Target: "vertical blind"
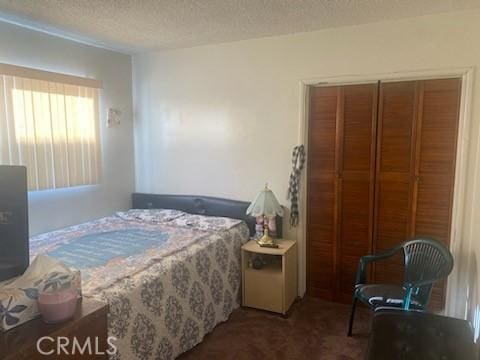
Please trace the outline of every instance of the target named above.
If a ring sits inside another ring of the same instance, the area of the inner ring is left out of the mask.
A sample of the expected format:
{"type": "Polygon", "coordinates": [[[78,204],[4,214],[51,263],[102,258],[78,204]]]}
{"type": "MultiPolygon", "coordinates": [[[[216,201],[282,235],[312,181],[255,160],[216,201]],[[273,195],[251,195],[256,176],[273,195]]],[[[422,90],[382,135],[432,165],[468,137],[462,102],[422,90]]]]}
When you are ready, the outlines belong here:
{"type": "Polygon", "coordinates": [[[0,72],[0,163],[8,165],[25,165],[27,169],[29,190],[49,189],[99,183],[100,179],[100,155],[98,106],[99,90],[96,88],[68,83],[16,76],[0,72]]]}

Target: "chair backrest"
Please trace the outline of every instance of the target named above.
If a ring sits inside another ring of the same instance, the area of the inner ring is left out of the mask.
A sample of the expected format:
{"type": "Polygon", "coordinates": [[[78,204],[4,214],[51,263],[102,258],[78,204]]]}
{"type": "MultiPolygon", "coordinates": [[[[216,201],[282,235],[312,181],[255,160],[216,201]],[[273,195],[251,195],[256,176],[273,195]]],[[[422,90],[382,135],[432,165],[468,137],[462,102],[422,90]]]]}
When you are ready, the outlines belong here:
{"type": "Polygon", "coordinates": [[[424,282],[428,283],[418,287],[417,299],[426,304],[429,298],[433,283],[438,280],[448,277],[453,268],[454,260],[452,255],[448,249],[441,243],[433,239],[425,238],[417,238],[404,242],[402,246],[405,258],[405,283],[414,284],[424,282]]]}

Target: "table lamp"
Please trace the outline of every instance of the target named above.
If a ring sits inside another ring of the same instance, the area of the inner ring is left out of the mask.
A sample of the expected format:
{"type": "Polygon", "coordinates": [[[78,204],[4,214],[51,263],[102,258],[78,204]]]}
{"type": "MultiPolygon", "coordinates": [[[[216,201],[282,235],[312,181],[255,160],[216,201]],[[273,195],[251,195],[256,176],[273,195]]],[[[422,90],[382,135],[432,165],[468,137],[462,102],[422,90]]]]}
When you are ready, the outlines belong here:
{"type": "Polygon", "coordinates": [[[264,235],[256,242],[262,247],[279,247],[275,243],[274,239],[269,236],[268,231],[268,218],[276,216],[276,215],[283,216],[283,210],[281,206],[277,200],[273,192],[268,188],[268,184],[265,184],[265,188],[261,191],[259,193],[254,200],[247,209],[246,214],[256,217],[260,216],[264,216],[264,235]]]}

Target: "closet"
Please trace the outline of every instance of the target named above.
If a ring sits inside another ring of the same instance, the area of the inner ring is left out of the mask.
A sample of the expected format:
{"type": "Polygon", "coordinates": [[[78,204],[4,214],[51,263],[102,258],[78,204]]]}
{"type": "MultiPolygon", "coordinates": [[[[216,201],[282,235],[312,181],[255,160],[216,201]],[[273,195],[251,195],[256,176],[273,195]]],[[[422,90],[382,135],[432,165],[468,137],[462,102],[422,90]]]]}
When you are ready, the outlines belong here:
{"type": "MultiPolygon", "coordinates": [[[[407,81],[310,88],[307,190],[307,294],[334,301],[350,302],[359,257],[365,254],[383,251],[415,235],[424,235],[433,237],[449,245],[461,80],[457,79],[407,81]]],[[[369,281],[383,283],[400,283],[403,277],[402,256],[377,263],[369,269],[369,281]]],[[[432,308],[441,309],[444,299],[445,284],[438,284],[434,289],[431,300],[432,308]]]]}

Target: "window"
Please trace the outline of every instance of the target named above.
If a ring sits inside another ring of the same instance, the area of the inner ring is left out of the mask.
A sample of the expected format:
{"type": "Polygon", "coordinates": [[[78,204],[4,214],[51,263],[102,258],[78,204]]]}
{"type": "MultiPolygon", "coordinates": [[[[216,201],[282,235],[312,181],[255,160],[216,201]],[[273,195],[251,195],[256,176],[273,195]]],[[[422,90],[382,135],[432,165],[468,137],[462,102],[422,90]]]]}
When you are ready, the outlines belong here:
{"type": "Polygon", "coordinates": [[[100,179],[100,154],[98,109],[99,83],[94,80],[41,71],[9,65],[0,64],[0,163],[6,165],[25,165],[27,169],[29,190],[51,189],[99,183],[100,179]]]}

